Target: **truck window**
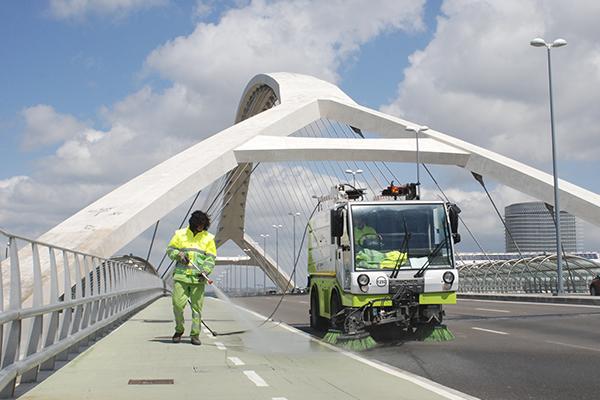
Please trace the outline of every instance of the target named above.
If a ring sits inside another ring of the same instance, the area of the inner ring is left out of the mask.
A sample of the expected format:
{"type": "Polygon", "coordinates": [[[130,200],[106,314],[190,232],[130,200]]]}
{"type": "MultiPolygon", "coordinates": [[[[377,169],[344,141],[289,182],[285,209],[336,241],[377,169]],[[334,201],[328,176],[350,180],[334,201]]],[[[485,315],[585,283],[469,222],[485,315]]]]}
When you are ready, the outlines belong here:
{"type": "Polygon", "coordinates": [[[356,270],[381,269],[394,269],[398,264],[402,268],[418,268],[431,253],[437,248],[435,255],[431,259],[431,268],[439,267],[446,268],[450,266],[451,249],[450,251],[449,229],[446,217],[446,210],[442,204],[384,204],[366,205],[356,204],[351,206],[352,234],[356,270]]]}

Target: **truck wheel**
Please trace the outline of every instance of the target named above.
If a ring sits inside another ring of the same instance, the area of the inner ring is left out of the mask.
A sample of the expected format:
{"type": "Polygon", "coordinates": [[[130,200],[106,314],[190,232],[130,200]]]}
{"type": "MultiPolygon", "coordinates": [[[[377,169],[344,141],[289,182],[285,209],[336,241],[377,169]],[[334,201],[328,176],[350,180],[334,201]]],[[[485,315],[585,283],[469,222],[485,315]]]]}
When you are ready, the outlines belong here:
{"type": "Polygon", "coordinates": [[[317,291],[316,287],[311,289],[310,314],[310,325],[312,329],[319,330],[324,330],[325,326],[325,322],[324,318],[320,316],[319,305],[319,300],[317,291]]]}
{"type": "Polygon", "coordinates": [[[332,294],[330,304],[330,313],[331,317],[330,322],[330,327],[333,329],[343,329],[343,321],[342,317],[334,318],[334,314],[335,315],[342,310],[342,306],[340,298],[337,292],[335,290],[332,294]]]}

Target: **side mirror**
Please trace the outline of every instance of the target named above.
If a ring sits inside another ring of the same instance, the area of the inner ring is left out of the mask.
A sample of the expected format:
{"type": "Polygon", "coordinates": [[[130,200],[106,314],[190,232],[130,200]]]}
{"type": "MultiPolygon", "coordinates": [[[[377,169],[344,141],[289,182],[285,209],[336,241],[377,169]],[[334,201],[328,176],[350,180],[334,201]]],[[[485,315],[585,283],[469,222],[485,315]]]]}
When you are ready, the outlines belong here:
{"type": "Polygon", "coordinates": [[[452,203],[447,203],[447,207],[449,214],[450,228],[453,240],[455,244],[459,243],[461,241],[461,237],[458,231],[458,214],[462,211],[456,204],[452,203]]]}
{"type": "Polygon", "coordinates": [[[335,243],[335,238],[340,238],[343,234],[344,223],[343,216],[343,208],[337,208],[339,209],[334,209],[330,211],[330,223],[331,235],[332,243],[335,243]]]}

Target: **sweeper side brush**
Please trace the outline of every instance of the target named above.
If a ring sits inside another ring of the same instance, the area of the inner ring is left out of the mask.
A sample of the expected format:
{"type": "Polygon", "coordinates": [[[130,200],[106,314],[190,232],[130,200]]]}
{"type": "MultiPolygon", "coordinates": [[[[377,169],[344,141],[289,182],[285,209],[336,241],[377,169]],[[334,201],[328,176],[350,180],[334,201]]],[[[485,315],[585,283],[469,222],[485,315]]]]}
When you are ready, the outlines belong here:
{"type": "Polygon", "coordinates": [[[417,329],[417,336],[421,341],[430,342],[436,342],[449,341],[455,339],[455,337],[452,332],[448,329],[446,325],[436,325],[434,326],[422,326],[417,329]]]}
{"type": "Polygon", "coordinates": [[[334,329],[330,329],[323,338],[322,340],[327,343],[335,345],[338,341],[339,336],[341,336],[343,332],[340,330],[334,329]]]}
{"type": "Polygon", "coordinates": [[[368,332],[364,331],[354,333],[350,334],[341,334],[337,336],[337,340],[336,344],[341,347],[348,350],[355,351],[362,351],[371,349],[376,347],[377,343],[371,336],[368,332]]]}

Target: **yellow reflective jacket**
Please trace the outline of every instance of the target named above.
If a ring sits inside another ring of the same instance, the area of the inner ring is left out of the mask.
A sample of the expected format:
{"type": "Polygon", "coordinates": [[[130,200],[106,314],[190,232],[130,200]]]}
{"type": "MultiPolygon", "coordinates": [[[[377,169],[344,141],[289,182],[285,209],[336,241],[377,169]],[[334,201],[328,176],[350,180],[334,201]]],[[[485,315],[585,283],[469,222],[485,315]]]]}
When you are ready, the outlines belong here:
{"type": "Polygon", "coordinates": [[[177,262],[173,274],[173,280],[191,284],[204,283],[204,279],[198,277],[199,272],[194,266],[208,274],[212,273],[215,264],[216,254],[216,246],[214,240],[214,235],[206,231],[199,232],[195,236],[189,228],[177,230],[168,245],[167,250],[168,257],[177,262]],[[190,261],[188,265],[182,264],[180,260],[180,253],[185,253],[190,261]]]}
{"type": "Polygon", "coordinates": [[[363,245],[363,240],[367,237],[377,237],[377,233],[375,229],[371,226],[365,225],[362,229],[358,227],[354,227],[354,243],[361,245],[363,245]]]}

